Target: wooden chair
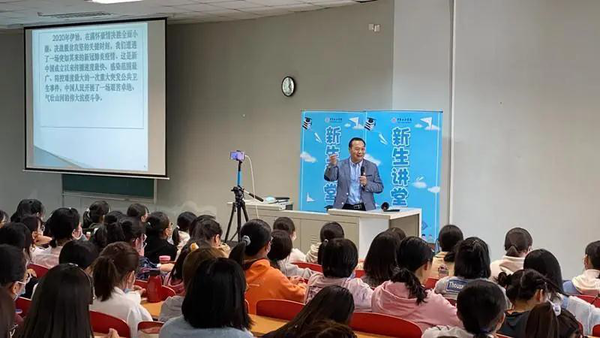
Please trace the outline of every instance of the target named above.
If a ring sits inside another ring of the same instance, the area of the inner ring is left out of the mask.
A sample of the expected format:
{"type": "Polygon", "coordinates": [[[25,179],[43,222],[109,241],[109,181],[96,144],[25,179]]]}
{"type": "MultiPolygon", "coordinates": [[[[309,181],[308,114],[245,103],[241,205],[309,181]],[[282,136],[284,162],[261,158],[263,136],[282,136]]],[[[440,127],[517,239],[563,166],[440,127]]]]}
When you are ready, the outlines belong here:
{"type": "Polygon", "coordinates": [[[396,317],[382,314],[372,313],[365,313],[358,312],[354,313],[350,322],[351,328],[357,331],[362,331],[368,333],[403,338],[419,338],[422,336],[422,332],[419,326],[413,322],[396,317]]]}
{"type": "Polygon", "coordinates": [[[28,265],[28,269],[30,269],[34,270],[38,279],[40,279],[47,273],[49,269],[43,266],[35,264],[34,265],[33,263],[28,265]]]}
{"type": "Polygon", "coordinates": [[[292,264],[294,264],[301,268],[307,268],[314,271],[319,272],[323,272],[322,266],[318,264],[312,263],[300,262],[296,262],[292,264]]]}
{"type": "Polygon", "coordinates": [[[257,315],[286,320],[291,320],[304,308],[304,304],[297,302],[287,300],[275,299],[267,299],[265,300],[259,300],[256,305],[257,315]]]}
{"type": "Polygon", "coordinates": [[[131,338],[131,332],[129,327],[127,323],[121,319],[114,317],[110,315],[94,311],[90,311],[90,319],[93,331],[98,333],[102,333],[107,334],[111,328],[116,330],[121,338],[131,338]]]}

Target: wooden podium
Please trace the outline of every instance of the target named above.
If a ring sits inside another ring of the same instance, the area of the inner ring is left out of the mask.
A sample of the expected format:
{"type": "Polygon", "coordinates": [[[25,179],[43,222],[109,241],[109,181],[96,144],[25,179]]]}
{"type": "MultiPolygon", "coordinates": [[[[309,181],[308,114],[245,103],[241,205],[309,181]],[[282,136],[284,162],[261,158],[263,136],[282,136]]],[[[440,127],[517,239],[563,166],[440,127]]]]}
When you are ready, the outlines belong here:
{"type": "Polygon", "coordinates": [[[404,208],[397,212],[385,212],[381,210],[367,211],[361,211],[337,209],[331,209],[326,213],[310,212],[290,210],[282,210],[286,207],[275,204],[263,204],[248,200],[246,206],[250,218],[259,218],[264,220],[272,226],[277,217],[288,217],[293,220],[297,231],[297,238],[293,246],[306,253],[312,244],[320,242],[320,229],[327,222],[337,222],[343,227],[346,238],[351,240],[357,245],[360,259],[364,259],[372,241],[379,233],[393,227],[401,228],[409,236],[421,236],[421,209],[413,208],[404,208]]]}

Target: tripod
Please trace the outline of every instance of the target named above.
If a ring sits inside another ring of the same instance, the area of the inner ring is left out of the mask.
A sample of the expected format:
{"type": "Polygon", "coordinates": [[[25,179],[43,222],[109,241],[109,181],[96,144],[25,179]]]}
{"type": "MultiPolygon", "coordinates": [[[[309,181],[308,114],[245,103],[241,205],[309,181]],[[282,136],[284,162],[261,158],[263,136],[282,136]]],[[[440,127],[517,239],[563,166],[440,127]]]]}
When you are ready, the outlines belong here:
{"type": "Polygon", "coordinates": [[[240,231],[242,224],[242,211],[244,216],[246,223],[249,219],[244,198],[244,190],[241,184],[241,168],[242,162],[238,160],[237,185],[233,187],[231,191],[234,193],[235,198],[232,204],[232,209],[229,220],[227,230],[225,237],[225,241],[231,240],[229,237],[229,235],[233,222],[234,215],[237,214],[237,223],[236,232],[231,236],[234,237],[237,235],[238,242],[241,241],[241,236],[240,231]]]}

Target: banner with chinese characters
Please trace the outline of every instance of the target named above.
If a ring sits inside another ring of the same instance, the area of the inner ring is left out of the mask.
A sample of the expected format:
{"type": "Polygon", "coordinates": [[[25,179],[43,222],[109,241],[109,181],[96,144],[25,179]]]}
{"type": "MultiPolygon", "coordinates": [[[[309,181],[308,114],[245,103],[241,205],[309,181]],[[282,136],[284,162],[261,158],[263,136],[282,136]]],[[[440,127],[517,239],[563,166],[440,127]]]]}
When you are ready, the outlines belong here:
{"type": "Polygon", "coordinates": [[[305,111],[302,116],[300,186],[299,209],[305,211],[325,212],[325,206],[333,205],[337,183],[325,181],[323,175],[330,155],[336,152],[341,160],[349,157],[348,142],[352,137],[362,137],[366,142],[366,159],[377,165],[384,187],[384,192],[375,195],[377,207],[387,201],[392,208],[407,207],[422,208],[422,236],[431,243],[436,240],[439,229],[439,201],[442,141],[442,112],[412,111],[379,111],[357,112],[305,111]]]}

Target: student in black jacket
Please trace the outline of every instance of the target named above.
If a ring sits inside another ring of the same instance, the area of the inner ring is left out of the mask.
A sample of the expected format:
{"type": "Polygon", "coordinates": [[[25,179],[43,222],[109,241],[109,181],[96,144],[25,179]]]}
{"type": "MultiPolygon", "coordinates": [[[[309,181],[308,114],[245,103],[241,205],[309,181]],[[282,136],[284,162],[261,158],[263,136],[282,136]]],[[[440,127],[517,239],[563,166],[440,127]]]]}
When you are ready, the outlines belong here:
{"type": "Polygon", "coordinates": [[[146,235],[147,235],[145,251],[145,255],[152,263],[159,263],[159,257],[165,255],[170,256],[170,260],[175,261],[177,254],[177,248],[175,245],[168,243],[168,238],[171,238],[174,229],[174,225],[170,221],[168,217],[162,212],[153,212],[148,216],[147,221],[146,235]]]}

